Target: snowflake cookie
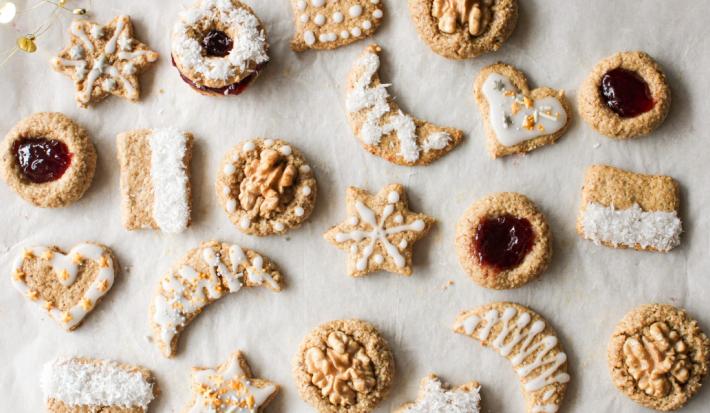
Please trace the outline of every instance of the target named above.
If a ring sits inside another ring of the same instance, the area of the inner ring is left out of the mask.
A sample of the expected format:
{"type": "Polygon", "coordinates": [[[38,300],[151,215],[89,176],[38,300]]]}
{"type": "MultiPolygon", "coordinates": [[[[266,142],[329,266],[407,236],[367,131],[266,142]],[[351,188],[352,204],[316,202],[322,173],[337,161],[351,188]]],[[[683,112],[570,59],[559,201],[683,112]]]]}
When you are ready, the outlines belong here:
{"type": "Polygon", "coordinates": [[[480,400],[480,384],[474,381],[458,386],[452,389],[448,386],[442,383],[436,375],[431,374],[423,379],[421,383],[419,396],[415,402],[406,403],[393,413],[432,413],[436,412],[457,413],[481,413],[480,400]]]}

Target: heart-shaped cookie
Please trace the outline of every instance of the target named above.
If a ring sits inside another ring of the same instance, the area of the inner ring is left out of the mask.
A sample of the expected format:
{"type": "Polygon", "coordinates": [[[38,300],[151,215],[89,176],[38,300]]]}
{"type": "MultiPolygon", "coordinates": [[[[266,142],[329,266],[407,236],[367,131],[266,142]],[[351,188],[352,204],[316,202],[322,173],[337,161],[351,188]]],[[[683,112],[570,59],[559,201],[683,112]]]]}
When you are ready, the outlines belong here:
{"type": "Polygon", "coordinates": [[[530,90],[525,75],[520,71],[509,65],[499,63],[484,68],[474,82],[474,95],[485,121],[485,125],[491,156],[495,158],[516,153],[528,152],[541,146],[553,143],[567,130],[571,111],[563,91],[545,87],[530,90]]]}
{"type": "Polygon", "coordinates": [[[66,254],[56,246],[41,246],[26,248],[14,263],[12,277],[14,285],[21,293],[47,310],[51,317],[60,323],[62,327],[70,331],[78,327],[86,315],[90,312],[113,285],[116,270],[112,253],[107,247],[94,243],[82,243],[74,247],[66,254]]]}

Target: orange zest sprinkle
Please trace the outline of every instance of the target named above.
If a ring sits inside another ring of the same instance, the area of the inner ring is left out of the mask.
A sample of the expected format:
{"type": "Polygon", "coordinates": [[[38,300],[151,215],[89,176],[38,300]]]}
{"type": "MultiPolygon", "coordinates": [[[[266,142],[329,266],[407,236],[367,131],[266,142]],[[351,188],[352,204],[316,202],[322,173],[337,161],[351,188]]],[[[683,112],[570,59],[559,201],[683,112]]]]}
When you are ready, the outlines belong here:
{"type": "Polygon", "coordinates": [[[72,315],[67,311],[66,313],[65,311],[62,317],[62,322],[67,323],[71,322],[73,319],[72,315]]]}
{"type": "Polygon", "coordinates": [[[81,300],[81,304],[82,308],[86,311],[88,311],[92,308],[93,304],[92,300],[85,298],[81,300]]]}
{"type": "Polygon", "coordinates": [[[16,280],[18,281],[22,281],[24,282],[26,278],[26,273],[19,269],[16,269],[13,275],[16,280]]]}
{"type": "Polygon", "coordinates": [[[42,254],[42,258],[43,258],[46,260],[51,260],[53,257],[53,253],[51,250],[47,250],[42,254]]]}
{"type": "Polygon", "coordinates": [[[107,255],[102,255],[99,261],[99,267],[104,268],[110,267],[109,266],[109,260],[107,255]]]}
{"type": "Polygon", "coordinates": [[[526,107],[527,108],[532,108],[533,106],[533,100],[528,97],[524,97],[523,100],[526,107]]]}
{"type": "Polygon", "coordinates": [[[39,293],[35,290],[29,290],[27,293],[28,298],[33,301],[36,301],[39,297],[39,293]]]}
{"type": "Polygon", "coordinates": [[[534,116],[533,115],[529,115],[527,116],[526,116],[522,125],[522,127],[528,130],[533,130],[535,126],[534,116]]]}

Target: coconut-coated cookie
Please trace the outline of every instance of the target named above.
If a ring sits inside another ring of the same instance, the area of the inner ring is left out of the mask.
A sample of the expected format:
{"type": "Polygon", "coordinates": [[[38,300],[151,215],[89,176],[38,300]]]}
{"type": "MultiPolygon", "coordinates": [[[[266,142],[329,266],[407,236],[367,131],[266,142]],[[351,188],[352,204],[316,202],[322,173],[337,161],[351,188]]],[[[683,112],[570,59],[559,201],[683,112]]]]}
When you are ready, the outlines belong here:
{"type": "Polygon", "coordinates": [[[432,413],[436,412],[455,413],[481,413],[480,398],[480,384],[475,381],[469,382],[452,388],[452,387],[444,383],[434,374],[430,374],[421,381],[419,395],[416,401],[407,403],[401,406],[393,413],[432,413]]]}

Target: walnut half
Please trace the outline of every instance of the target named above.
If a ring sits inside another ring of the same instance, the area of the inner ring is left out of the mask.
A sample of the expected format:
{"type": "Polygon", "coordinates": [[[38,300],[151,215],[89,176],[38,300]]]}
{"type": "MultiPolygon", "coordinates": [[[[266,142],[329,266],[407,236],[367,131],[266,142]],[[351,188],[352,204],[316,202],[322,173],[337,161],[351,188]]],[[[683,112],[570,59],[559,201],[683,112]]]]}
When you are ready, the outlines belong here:
{"type": "Polygon", "coordinates": [[[474,36],[478,36],[482,34],[490,23],[493,13],[492,6],[494,0],[433,0],[431,13],[438,21],[438,28],[441,33],[452,34],[457,30],[459,25],[463,27],[467,26],[468,32],[474,36]]]}
{"type": "Polygon", "coordinates": [[[258,160],[254,160],[244,168],[245,177],[240,184],[239,200],[242,207],[252,217],[260,216],[266,218],[271,218],[274,212],[278,210],[279,206],[288,203],[292,195],[289,190],[295,183],[298,173],[296,167],[285,157],[275,150],[271,149],[265,149],[261,152],[258,160]]]}

